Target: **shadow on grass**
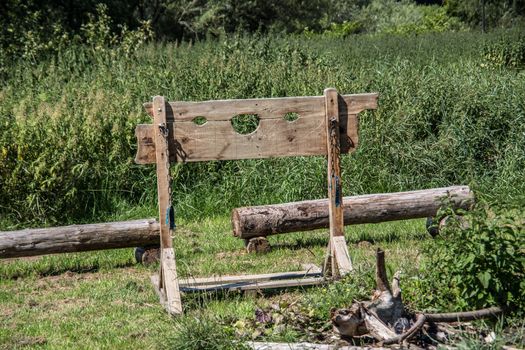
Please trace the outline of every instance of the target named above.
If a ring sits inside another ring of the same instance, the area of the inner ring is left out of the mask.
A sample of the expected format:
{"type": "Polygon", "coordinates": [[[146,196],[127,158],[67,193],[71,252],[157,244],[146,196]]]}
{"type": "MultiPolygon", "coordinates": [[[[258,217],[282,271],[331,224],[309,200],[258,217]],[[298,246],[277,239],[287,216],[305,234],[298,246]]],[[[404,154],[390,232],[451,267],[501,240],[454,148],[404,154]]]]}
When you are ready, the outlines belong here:
{"type": "Polygon", "coordinates": [[[0,279],[9,280],[15,280],[28,277],[37,277],[58,276],[69,272],[78,273],[92,273],[111,268],[125,268],[137,265],[134,261],[112,263],[110,267],[105,261],[99,264],[95,263],[83,265],[65,264],[58,266],[54,264],[43,263],[39,265],[39,262],[32,263],[28,262],[11,261],[2,267],[0,264],[0,279]]]}
{"type": "MultiPolygon", "coordinates": [[[[387,233],[373,234],[366,232],[361,233],[357,235],[350,235],[346,234],[346,240],[349,245],[356,245],[362,242],[367,242],[371,244],[390,243],[403,241],[407,239],[406,235],[396,231],[392,231],[387,233]]],[[[272,249],[281,249],[298,250],[321,246],[327,246],[328,242],[328,232],[326,237],[312,237],[304,239],[299,237],[295,242],[287,242],[271,243],[272,249]]],[[[427,234],[425,233],[419,233],[410,238],[416,238],[421,239],[426,238],[427,234]]]]}

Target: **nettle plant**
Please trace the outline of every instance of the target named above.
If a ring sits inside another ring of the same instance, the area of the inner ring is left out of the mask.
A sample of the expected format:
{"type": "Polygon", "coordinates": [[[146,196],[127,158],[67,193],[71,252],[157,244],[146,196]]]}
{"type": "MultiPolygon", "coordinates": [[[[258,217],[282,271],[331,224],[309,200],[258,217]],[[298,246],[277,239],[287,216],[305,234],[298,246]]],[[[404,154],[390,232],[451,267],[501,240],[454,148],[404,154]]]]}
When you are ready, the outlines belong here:
{"type": "Polygon", "coordinates": [[[447,209],[446,214],[450,216],[446,226],[442,229],[439,236],[427,246],[426,251],[429,260],[427,268],[432,270],[431,274],[434,281],[440,281],[441,286],[435,286],[437,292],[442,291],[448,293],[455,290],[455,296],[450,295],[442,296],[455,304],[457,308],[479,308],[491,305],[498,305],[509,308],[513,312],[523,312],[525,308],[525,213],[522,207],[489,207],[485,205],[479,205],[473,211],[459,215],[447,209]]]}
{"type": "Polygon", "coordinates": [[[523,30],[512,33],[506,33],[500,36],[496,41],[487,43],[483,47],[483,56],[486,62],[497,67],[520,68],[525,67],[525,32],[523,30]]]}

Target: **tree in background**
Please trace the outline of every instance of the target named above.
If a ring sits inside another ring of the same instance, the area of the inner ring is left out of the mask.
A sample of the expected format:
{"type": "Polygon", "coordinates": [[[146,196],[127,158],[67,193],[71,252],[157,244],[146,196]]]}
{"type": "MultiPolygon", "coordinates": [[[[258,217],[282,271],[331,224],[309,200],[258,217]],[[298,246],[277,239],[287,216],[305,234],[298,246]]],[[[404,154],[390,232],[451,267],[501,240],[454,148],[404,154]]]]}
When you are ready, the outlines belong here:
{"type": "Polygon", "coordinates": [[[136,30],[148,22],[158,40],[192,40],[234,32],[251,32],[318,33],[326,31],[346,35],[362,32],[415,33],[430,31],[457,30],[463,27],[459,21],[478,28],[484,23],[484,27],[509,26],[523,20],[525,12],[525,0],[331,0],[116,0],[3,0],[0,4],[0,64],[11,57],[33,58],[46,52],[53,52],[62,45],[69,45],[73,42],[87,42],[82,30],[89,21],[93,22],[93,16],[100,16],[100,9],[104,8],[104,15],[112,20],[106,21],[112,34],[136,30]]]}
{"type": "Polygon", "coordinates": [[[450,15],[458,17],[472,27],[493,28],[497,26],[509,26],[514,24],[518,21],[522,21],[525,14],[525,0],[445,0],[444,6],[450,15]]]}

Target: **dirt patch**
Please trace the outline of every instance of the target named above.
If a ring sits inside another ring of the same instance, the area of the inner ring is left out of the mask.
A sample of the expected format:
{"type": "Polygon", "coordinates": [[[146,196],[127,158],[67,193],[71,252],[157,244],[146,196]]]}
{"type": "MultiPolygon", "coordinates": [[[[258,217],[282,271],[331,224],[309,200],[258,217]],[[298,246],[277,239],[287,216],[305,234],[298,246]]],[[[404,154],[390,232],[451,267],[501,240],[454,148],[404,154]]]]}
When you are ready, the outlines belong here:
{"type": "Polygon", "coordinates": [[[4,304],[3,304],[1,309],[0,307],[0,318],[5,320],[6,319],[11,318],[14,314],[15,312],[13,308],[8,307],[4,304]]]}
{"type": "Polygon", "coordinates": [[[53,286],[57,284],[64,284],[65,281],[69,285],[71,282],[82,281],[98,280],[105,277],[109,274],[113,276],[117,275],[124,276],[144,276],[144,271],[139,270],[134,267],[128,267],[126,268],[120,268],[109,271],[85,272],[80,273],[69,271],[59,275],[49,276],[40,277],[37,282],[37,287],[45,287],[51,285],[53,286]]]}
{"type": "Polygon", "coordinates": [[[37,261],[41,259],[42,259],[43,256],[28,256],[30,257],[26,257],[12,258],[2,259],[2,262],[9,263],[13,263],[19,261],[37,261]]]}
{"type": "Polygon", "coordinates": [[[230,258],[235,257],[245,256],[247,253],[245,249],[241,249],[239,250],[223,252],[220,252],[216,254],[215,253],[215,258],[220,259],[230,258]]]}
{"type": "Polygon", "coordinates": [[[47,342],[46,338],[42,337],[31,337],[25,336],[14,340],[14,344],[23,347],[37,345],[43,345],[47,343],[47,342]]]}

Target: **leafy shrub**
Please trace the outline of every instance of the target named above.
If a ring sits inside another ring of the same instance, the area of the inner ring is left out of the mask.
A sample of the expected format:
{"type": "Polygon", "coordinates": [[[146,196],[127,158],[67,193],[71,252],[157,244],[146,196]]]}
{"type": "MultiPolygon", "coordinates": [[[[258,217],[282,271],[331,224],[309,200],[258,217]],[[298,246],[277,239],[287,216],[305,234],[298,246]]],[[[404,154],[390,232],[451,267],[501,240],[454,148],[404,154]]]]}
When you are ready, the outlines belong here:
{"type": "Polygon", "coordinates": [[[510,208],[506,207],[492,208],[484,206],[460,217],[450,211],[451,218],[436,240],[427,246],[426,253],[428,257],[425,280],[434,285],[433,298],[444,303],[449,302],[459,308],[485,307],[491,305],[499,305],[508,307],[517,312],[525,311],[525,214],[522,208],[510,208]]]}
{"type": "Polygon", "coordinates": [[[507,32],[501,35],[498,40],[486,43],[483,48],[483,54],[485,61],[491,65],[498,67],[520,68],[525,66],[525,31],[517,31],[515,32],[507,32]]]}
{"type": "Polygon", "coordinates": [[[420,6],[411,1],[407,0],[398,1],[392,0],[372,0],[368,6],[362,8],[356,18],[363,26],[363,31],[371,33],[391,33],[402,34],[432,32],[439,32],[465,29],[457,17],[452,17],[448,15],[443,7],[435,6],[420,6]]]}
{"type": "Polygon", "coordinates": [[[153,32],[151,28],[150,22],[146,21],[141,22],[141,26],[135,30],[129,30],[127,26],[117,25],[121,32],[114,32],[112,28],[112,21],[108,14],[108,7],[104,4],[98,4],[96,8],[96,15],[88,14],[88,23],[81,25],[81,33],[83,41],[93,50],[94,54],[109,53],[113,56],[122,54],[129,55],[133,53],[147,41],[153,38],[153,32]]]}
{"type": "Polygon", "coordinates": [[[335,37],[340,37],[344,38],[351,34],[355,34],[361,32],[364,25],[358,21],[344,21],[341,23],[332,23],[329,28],[324,31],[324,35],[335,37]]]}

